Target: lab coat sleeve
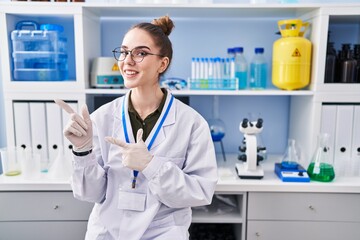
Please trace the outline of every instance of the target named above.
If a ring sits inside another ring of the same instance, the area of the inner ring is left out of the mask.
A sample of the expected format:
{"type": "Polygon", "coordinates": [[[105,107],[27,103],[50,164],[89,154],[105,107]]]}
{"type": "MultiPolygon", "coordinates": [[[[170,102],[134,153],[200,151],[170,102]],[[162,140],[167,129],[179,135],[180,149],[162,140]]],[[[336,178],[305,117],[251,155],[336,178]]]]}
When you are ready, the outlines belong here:
{"type": "Polygon", "coordinates": [[[74,170],[71,179],[71,184],[74,196],[76,198],[80,200],[91,202],[101,203],[105,199],[106,185],[106,170],[102,167],[103,163],[100,152],[101,152],[99,147],[97,130],[95,125],[93,122],[93,152],[86,156],[77,156],[73,155],[73,164],[74,170]]]}
{"type": "Polygon", "coordinates": [[[152,160],[146,168],[142,172],[149,181],[149,186],[150,190],[161,202],[169,207],[175,208],[192,207],[210,204],[214,193],[217,180],[217,169],[215,152],[208,125],[202,117],[198,117],[201,119],[192,128],[191,135],[187,146],[185,161],[183,168],[179,167],[176,163],[167,160],[166,157],[154,156],[152,160]]]}

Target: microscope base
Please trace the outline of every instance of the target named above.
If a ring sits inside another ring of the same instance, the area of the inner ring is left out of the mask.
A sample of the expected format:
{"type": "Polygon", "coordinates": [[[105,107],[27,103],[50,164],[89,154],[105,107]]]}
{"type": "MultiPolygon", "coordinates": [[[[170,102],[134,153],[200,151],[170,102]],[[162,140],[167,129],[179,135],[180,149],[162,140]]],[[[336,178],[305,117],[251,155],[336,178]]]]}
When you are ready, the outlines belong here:
{"type": "Polygon", "coordinates": [[[236,171],[239,177],[243,179],[262,179],[264,175],[264,172],[261,166],[257,166],[256,170],[250,170],[246,169],[246,167],[244,163],[236,163],[235,166],[236,171]]]}

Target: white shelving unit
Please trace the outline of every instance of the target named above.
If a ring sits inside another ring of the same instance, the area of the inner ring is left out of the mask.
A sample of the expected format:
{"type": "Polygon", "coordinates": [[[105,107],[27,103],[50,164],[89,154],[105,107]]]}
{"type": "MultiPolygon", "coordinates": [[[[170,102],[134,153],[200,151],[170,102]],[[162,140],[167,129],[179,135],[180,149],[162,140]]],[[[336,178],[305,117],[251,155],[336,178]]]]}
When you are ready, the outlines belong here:
{"type": "MultiPolygon", "coordinates": [[[[259,43],[269,50],[268,59],[271,64],[271,52],[273,40],[278,39],[270,26],[277,26],[277,21],[282,19],[299,18],[309,22],[311,26],[308,35],[313,44],[311,83],[306,89],[295,91],[285,91],[274,89],[259,91],[244,90],[228,91],[185,90],[172,92],[177,96],[200,96],[241,97],[245,96],[270,98],[275,96],[289,97],[289,116],[284,116],[288,121],[288,137],[296,139],[298,144],[302,146],[304,157],[309,159],[316,142],[316,137],[321,127],[321,108],[324,103],[360,103],[360,84],[324,84],[325,61],[327,42],[327,33],[331,26],[345,24],[354,30],[350,40],[360,42],[360,34],[356,33],[360,27],[360,4],[235,4],[161,4],[157,5],[145,4],[87,3],[68,3],[52,2],[48,3],[32,2],[1,2],[0,9],[1,77],[3,82],[7,136],[7,146],[15,145],[13,102],[19,100],[38,101],[50,101],[56,98],[78,102],[81,106],[94,96],[113,95],[123,95],[128,90],[120,89],[94,89],[90,87],[89,80],[92,59],[101,56],[111,56],[111,50],[120,43],[122,36],[131,24],[143,20],[148,21],[155,17],[168,14],[175,20],[176,26],[173,38],[174,48],[177,53],[172,66],[171,73],[186,78],[190,73],[187,64],[193,55],[204,56],[219,54],[219,43],[223,49],[240,40],[252,48],[259,43]],[[63,82],[21,82],[12,80],[11,40],[10,34],[18,20],[33,19],[44,22],[51,20],[66,24],[70,38],[70,55],[73,59],[71,74],[72,78],[63,82]],[[200,35],[190,29],[193,25],[200,35]],[[200,43],[206,41],[206,48],[200,43]]],[[[233,194],[237,196],[240,211],[224,216],[218,216],[198,214],[194,216],[194,222],[205,222],[212,223],[223,222],[235,224],[240,230],[236,239],[246,239],[246,223],[247,193],[231,192],[226,191],[221,194],[233,194]]]]}

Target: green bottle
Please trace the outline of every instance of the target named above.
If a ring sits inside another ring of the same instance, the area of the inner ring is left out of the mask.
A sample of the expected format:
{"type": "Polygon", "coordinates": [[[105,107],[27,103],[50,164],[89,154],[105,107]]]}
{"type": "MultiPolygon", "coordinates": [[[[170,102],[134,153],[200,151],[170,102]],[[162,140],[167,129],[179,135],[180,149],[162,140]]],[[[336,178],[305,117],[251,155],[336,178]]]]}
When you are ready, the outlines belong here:
{"type": "Polygon", "coordinates": [[[318,140],[317,147],[313,156],[312,161],[309,165],[307,169],[307,172],[311,180],[323,182],[328,182],[332,181],[335,177],[335,173],[332,162],[329,155],[329,135],[325,133],[318,136],[318,140]]]}

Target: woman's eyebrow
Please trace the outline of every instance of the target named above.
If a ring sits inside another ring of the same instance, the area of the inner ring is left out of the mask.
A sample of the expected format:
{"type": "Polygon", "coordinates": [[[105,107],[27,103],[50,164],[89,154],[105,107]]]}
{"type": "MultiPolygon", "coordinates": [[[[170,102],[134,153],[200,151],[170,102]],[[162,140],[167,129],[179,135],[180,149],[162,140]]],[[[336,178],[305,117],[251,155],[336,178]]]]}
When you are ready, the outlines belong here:
{"type": "MultiPolygon", "coordinates": [[[[137,46],[132,49],[134,49],[145,48],[149,50],[152,50],[147,46],[137,46]]],[[[128,49],[128,47],[124,45],[122,45],[121,48],[126,49],[128,49]]]]}

